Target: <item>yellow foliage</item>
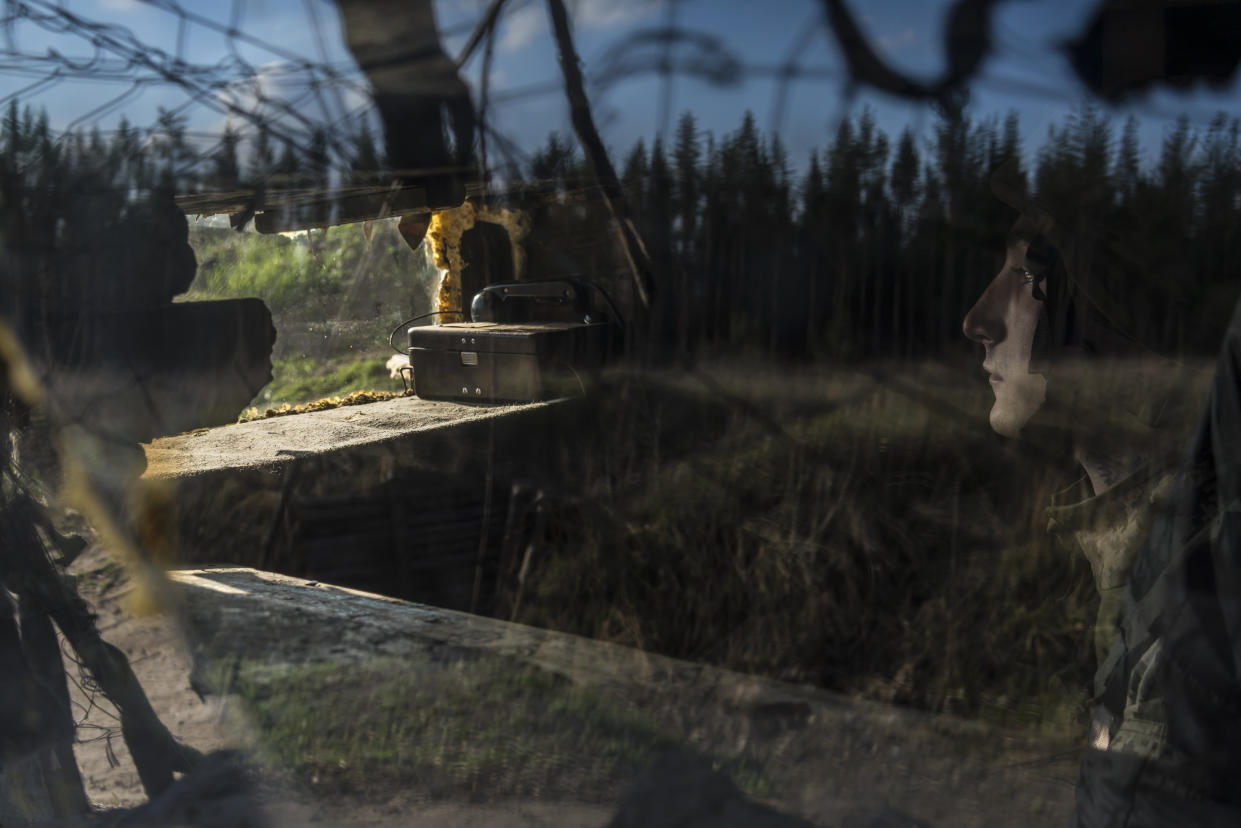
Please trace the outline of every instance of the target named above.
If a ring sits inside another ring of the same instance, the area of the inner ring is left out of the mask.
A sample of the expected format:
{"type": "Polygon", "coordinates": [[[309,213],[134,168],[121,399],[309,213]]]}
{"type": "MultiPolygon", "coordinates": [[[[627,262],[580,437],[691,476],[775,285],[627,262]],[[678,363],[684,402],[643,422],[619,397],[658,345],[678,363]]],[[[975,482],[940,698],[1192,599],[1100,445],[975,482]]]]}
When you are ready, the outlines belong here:
{"type": "Polygon", "coordinates": [[[530,215],[523,210],[480,205],[468,200],[459,207],[433,212],[424,243],[428,244],[434,264],[441,272],[441,279],[434,309],[442,314],[462,309],[461,276],[465,265],[461,253],[461,237],[479,221],[497,224],[505,228],[509,237],[515,278],[523,279],[526,263],[525,252],[522,244],[531,227],[530,215]]]}
{"type": "Polygon", "coordinates": [[[6,369],[8,383],[22,400],[28,405],[35,407],[43,403],[43,389],[19,342],[7,325],[0,321],[0,365],[6,369]]]}
{"type": "Polygon", "coordinates": [[[244,422],[281,416],[333,409],[339,407],[383,401],[405,396],[410,396],[412,392],[396,392],[365,390],[359,390],[343,396],[328,397],[301,405],[295,406],[285,403],[278,408],[268,409],[262,413],[255,407],[247,408],[239,418],[239,422],[244,422]]]}

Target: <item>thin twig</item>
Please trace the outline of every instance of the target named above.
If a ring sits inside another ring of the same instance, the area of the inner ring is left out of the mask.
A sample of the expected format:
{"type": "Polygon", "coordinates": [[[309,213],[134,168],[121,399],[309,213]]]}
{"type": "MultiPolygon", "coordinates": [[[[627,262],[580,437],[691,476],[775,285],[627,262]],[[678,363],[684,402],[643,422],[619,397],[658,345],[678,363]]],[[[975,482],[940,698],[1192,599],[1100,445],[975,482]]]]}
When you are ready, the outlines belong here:
{"type": "Polygon", "coordinates": [[[490,36],[495,26],[500,12],[506,0],[493,0],[485,14],[471,34],[466,44],[461,51],[456,61],[458,71],[464,67],[484,37],[490,36]]]}

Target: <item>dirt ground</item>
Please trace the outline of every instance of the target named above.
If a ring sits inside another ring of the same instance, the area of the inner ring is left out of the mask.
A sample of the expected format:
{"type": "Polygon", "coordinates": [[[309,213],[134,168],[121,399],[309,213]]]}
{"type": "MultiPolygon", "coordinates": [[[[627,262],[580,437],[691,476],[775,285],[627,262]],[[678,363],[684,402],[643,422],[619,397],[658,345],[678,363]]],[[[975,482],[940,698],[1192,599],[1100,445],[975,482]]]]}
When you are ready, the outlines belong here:
{"type": "MultiPolygon", "coordinates": [[[[124,651],[157,713],[173,733],[184,742],[204,751],[237,747],[245,741],[244,729],[231,714],[227,701],[217,698],[201,699],[189,685],[190,658],[180,634],[161,616],[138,616],[127,608],[127,599],[135,589],[124,569],[99,546],[93,546],[72,565],[70,573],[77,576],[79,589],[96,614],[98,627],[104,639],[124,651]]],[[[91,692],[74,664],[67,662],[75,711],[79,717],[79,744],[74,748],[90,799],[100,807],[132,807],[147,800],[121,734],[114,708],[101,693],[91,692]]]]}

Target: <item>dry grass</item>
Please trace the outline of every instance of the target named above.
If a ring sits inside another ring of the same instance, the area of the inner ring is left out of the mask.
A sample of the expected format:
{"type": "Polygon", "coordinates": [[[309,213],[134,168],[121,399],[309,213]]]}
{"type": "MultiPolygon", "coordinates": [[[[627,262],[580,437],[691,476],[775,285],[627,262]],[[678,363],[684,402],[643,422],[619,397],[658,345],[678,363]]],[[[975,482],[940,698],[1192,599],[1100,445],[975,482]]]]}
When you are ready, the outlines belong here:
{"type": "Polygon", "coordinates": [[[560,500],[536,545],[515,614],[516,620],[756,673],[811,683],[874,699],[1066,732],[1082,726],[1093,659],[1089,636],[1098,601],[1085,560],[1045,532],[1047,496],[1079,475],[1070,458],[1048,458],[996,438],[985,426],[990,392],[975,376],[928,364],[919,367],[879,366],[865,372],[708,372],[668,381],[675,394],[627,380],[606,391],[608,402],[574,446],[591,470],[585,490],[560,500]],[[677,412],[676,393],[696,397],[697,417],[677,412]]]}

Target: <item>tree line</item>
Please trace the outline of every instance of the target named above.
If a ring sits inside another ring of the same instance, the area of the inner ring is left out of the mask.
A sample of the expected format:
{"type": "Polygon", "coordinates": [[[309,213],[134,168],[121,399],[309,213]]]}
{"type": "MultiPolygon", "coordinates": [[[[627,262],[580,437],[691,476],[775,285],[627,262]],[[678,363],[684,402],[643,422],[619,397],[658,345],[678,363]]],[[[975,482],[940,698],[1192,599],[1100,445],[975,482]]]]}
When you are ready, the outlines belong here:
{"type": "Polygon", "coordinates": [[[251,188],[273,180],[280,187],[323,188],[362,179],[370,180],[383,169],[383,155],[365,116],[333,135],[324,127],[314,129],[303,143],[286,136],[276,137],[271,126],[258,121],[247,138],[232,122],[204,149],[201,141],[189,131],[186,115],[159,107],[155,125],[143,130],[122,117],[108,138],[98,127],[54,135],[46,115],[11,97],[0,127],[0,172],[8,179],[20,176],[27,184],[58,179],[57,174],[80,180],[92,175],[96,182],[121,192],[140,191],[163,187],[181,194],[251,188]]]}
{"type": "MultiPolygon", "coordinates": [[[[1139,142],[1139,122],[1131,116],[1118,132],[1098,108],[1084,104],[1048,133],[1032,154],[1018,116],[940,122],[922,139],[907,128],[893,141],[866,111],[841,121],[827,146],[812,152],[804,173],[795,176],[778,135],[764,136],[748,113],[737,130],[720,138],[698,128],[691,112],[681,115],[670,146],[639,141],[625,157],[622,180],[657,268],[663,301],[658,324],[665,343],[684,350],[742,343],[787,356],[912,357],[961,343],[960,319],[1003,262],[1005,237],[1017,213],[992,194],[991,174],[1007,161],[1006,180],[1050,210],[1060,225],[1100,237],[1115,255],[1139,261],[1119,298],[1141,322],[1143,339],[1166,354],[1213,351],[1236,294],[1236,268],[1241,242],[1241,121],[1220,112],[1202,132],[1181,117],[1148,157],[1139,142]]],[[[554,134],[530,161],[531,176],[567,184],[583,172],[568,141],[554,134]]]]}
{"type": "MultiPolygon", "coordinates": [[[[623,156],[622,183],[653,261],[660,293],[652,325],[661,344],[684,355],[703,349],[743,346],[791,357],[911,357],[960,343],[959,319],[1002,261],[1004,236],[1016,214],[991,193],[990,173],[1006,159],[1015,159],[1017,186],[1054,208],[1058,220],[1073,227],[1085,217],[1114,236],[1115,245],[1148,263],[1161,281],[1161,308],[1176,318],[1159,329],[1156,343],[1168,352],[1213,349],[1215,325],[1196,324],[1194,314],[1231,309],[1234,265],[1241,253],[1241,119],[1219,113],[1203,131],[1182,117],[1164,136],[1157,151],[1145,154],[1132,116],[1118,131],[1101,110],[1085,104],[1049,131],[1033,154],[1016,112],[1001,118],[941,120],[923,137],[906,128],[893,140],[867,111],[841,120],[825,146],[812,152],[803,172],[795,175],[779,135],[764,135],[748,112],[736,130],[717,138],[684,112],[669,143],[640,141],[623,156]]],[[[9,205],[38,213],[54,210],[54,193],[108,192],[113,200],[160,186],[184,192],[264,186],[327,187],[374,175],[384,161],[365,119],[341,138],[318,132],[303,146],[277,139],[262,125],[245,138],[231,126],[206,153],[187,134],[185,117],[162,109],[153,128],[140,131],[123,120],[107,139],[97,129],[53,138],[46,117],[11,99],[0,129],[0,166],[9,205]]],[[[521,166],[511,163],[508,175],[568,190],[589,180],[573,143],[556,133],[521,166]]],[[[1134,302],[1142,301],[1142,284],[1133,285],[1134,302]]]]}

